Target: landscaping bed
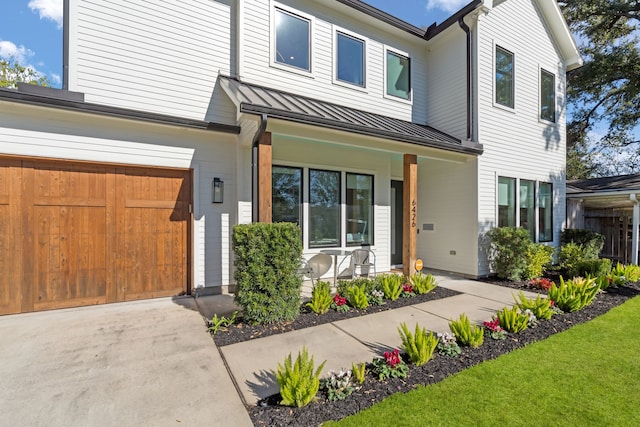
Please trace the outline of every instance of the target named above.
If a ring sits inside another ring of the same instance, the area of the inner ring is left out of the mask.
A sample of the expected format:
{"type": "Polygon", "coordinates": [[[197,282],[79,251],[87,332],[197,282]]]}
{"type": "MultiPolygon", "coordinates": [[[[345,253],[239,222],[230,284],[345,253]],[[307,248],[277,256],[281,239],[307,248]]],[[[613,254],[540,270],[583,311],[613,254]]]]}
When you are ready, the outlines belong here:
{"type": "MultiPolygon", "coordinates": [[[[454,358],[437,354],[427,363],[421,367],[411,366],[407,377],[403,379],[388,379],[382,382],[368,374],[365,381],[351,396],[344,400],[331,402],[327,398],[326,393],[321,390],[317,396],[317,402],[301,408],[286,407],[279,405],[281,395],[275,395],[261,401],[258,405],[249,408],[249,413],[255,426],[314,426],[328,420],[338,420],[367,408],[393,394],[400,392],[406,392],[420,385],[436,383],[451,375],[478,364],[540,340],[601,315],[632,297],[640,295],[640,287],[637,282],[616,288],[610,288],[598,295],[592,304],[577,312],[555,315],[549,320],[540,321],[536,327],[527,329],[517,334],[508,334],[506,340],[496,340],[485,338],[485,342],[477,349],[463,347],[460,355],[454,358]]],[[[515,290],[533,290],[524,282],[497,281],[492,279],[493,284],[509,287],[515,290]]],[[[396,300],[406,305],[418,303],[420,297],[396,300]]],[[[329,321],[338,320],[349,314],[330,312],[332,316],[336,314],[341,317],[329,321]]],[[[448,291],[437,287],[432,293],[437,296],[437,292],[448,291]]],[[[382,308],[398,308],[389,303],[382,308]]],[[[371,307],[366,313],[372,312],[376,307],[371,307]]],[[[317,317],[319,321],[325,315],[317,317]]]]}
{"type": "Polygon", "coordinates": [[[408,298],[399,298],[394,301],[386,300],[384,305],[372,305],[363,310],[352,308],[346,312],[340,312],[333,310],[321,315],[316,315],[305,305],[301,305],[300,314],[294,321],[283,323],[260,325],[253,325],[243,322],[240,314],[238,320],[226,330],[217,332],[213,337],[217,346],[225,346],[249,340],[320,325],[346,319],[367,315],[384,311],[458,295],[460,292],[438,287],[428,293],[408,298]]]}

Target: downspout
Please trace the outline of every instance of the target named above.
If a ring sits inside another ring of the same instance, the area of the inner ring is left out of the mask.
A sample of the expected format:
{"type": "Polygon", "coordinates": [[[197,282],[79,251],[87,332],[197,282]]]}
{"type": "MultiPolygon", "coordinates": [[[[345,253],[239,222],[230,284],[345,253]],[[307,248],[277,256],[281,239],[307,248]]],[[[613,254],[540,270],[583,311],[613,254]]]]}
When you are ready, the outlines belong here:
{"type": "Polygon", "coordinates": [[[466,34],[466,90],[467,112],[467,140],[472,141],[472,110],[471,87],[472,62],[471,51],[471,34],[469,26],[464,21],[464,16],[459,18],[458,23],[461,28],[466,34]]]}
{"type": "Polygon", "coordinates": [[[260,123],[252,142],[252,222],[257,222],[259,217],[258,207],[258,167],[259,163],[258,154],[258,146],[259,142],[266,130],[268,118],[267,114],[260,114],[260,123]]]}
{"type": "Polygon", "coordinates": [[[630,194],[630,199],[633,204],[633,219],[632,242],[632,264],[638,265],[639,236],[640,216],[640,202],[637,198],[635,193],[630,194]]]}

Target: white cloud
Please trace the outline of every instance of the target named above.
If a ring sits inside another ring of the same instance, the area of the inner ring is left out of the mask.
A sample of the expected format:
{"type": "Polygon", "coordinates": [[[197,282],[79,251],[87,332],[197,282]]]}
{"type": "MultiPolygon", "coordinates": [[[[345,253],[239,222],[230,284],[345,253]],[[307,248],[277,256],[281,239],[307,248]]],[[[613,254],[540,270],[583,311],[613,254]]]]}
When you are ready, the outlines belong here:
{"type": "Polygon", "coordinates": [[[61,83],[61,77],[60,75],[55,73],[51,73],[50,77],[51,83],[55,86],[62,84],[61,83]]]}
{"type": "Polygon", "coordinates": [[[34,56],[34,52],[22,45],[16,46],[13,42],[5,40],[0,40],[0,57],[11,59],[23,65],[27,60],[28,57],[34,56]]]}
{"type": "Polygon", "coordinates": [[[457,11],[464,6],[470,1],[466,0],[428,0],[427,3],[426,8],[428,11],[434,9],[438,9],[447,12],[451,13],[457,11]]]}
{"type": "Polygon", "coordinates": [[[59,29],[62,28],[63,22],[63,0],[29,0],[28,6],[33,12],[38,12],[40,19],[49,19],[55,22],[59,29]]]}

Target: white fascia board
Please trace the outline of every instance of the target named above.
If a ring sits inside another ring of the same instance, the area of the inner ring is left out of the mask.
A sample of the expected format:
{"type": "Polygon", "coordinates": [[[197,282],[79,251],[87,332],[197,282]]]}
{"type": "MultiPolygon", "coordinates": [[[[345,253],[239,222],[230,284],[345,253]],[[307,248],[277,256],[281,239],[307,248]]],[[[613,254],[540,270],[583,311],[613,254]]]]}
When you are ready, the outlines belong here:
{"type": "Polygon", "coordinates": [[[555,0],[538,0],[537,2],[545,17],[552,31],[561,50],[563,57],[565,58],[567,72],[583,65],[583,60],[581,56],[576,43],[573,37],[558,5],[555,0]]]}

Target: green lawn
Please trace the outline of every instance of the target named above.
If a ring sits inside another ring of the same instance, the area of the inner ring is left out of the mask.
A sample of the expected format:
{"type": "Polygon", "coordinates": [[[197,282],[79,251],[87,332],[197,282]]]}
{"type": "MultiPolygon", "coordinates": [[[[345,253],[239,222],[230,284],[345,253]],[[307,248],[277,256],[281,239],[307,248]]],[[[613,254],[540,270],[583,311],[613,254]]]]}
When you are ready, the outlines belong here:
{"type": "Polygon", "coordinates": [[[336,423],[330,422],[326,426],[424,426],[431,425],[454,426],[629,426],[640,425],[640,297],[636,297],[593,321],[580,325],[542,341],[462,372],[432,386],[421,387],[409,393],[395,395],[369,409],[336,423]]]}

